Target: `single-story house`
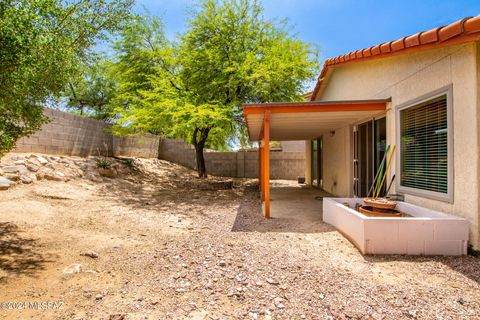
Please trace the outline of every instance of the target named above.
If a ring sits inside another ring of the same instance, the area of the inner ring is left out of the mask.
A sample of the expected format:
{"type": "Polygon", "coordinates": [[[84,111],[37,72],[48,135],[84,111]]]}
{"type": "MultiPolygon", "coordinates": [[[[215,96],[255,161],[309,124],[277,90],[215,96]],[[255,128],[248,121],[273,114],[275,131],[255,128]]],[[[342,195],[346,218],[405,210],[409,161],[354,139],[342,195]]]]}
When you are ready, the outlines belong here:
{"type": "Polygon", "coordinates": [[[326,60],[309,102],[252,104],[244,105],[244,113],[251,141],[260,141],[260,181],[266,216],[270,216],[268,157],[270,140],[306,140],[306,182],[341,198],[366,197],[387,145],[397,146],[386,181],[390,182],[395,173],[395,178],[389,193],[403,195],[405,202],[465,218],[469,221],[469,240],[475,249],[480,248],[480,16],[462,19],[457,22],[326,60]]]}

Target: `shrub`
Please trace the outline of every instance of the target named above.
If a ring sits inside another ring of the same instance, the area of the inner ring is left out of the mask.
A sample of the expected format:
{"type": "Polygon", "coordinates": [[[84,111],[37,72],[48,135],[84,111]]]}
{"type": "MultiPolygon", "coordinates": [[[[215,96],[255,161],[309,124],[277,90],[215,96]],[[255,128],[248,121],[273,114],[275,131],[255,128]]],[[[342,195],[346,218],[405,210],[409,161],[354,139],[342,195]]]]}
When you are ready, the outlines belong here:
{"type": "Polygon", "coordinates": [[[109,169],[111,167],[111,163],[105,158],[100,158],[96,159],[96,164],[98,168],[109,169]]]}
{"type": "Polygon", "coordinates": [[[130,169],[134,169],[135,167],[134,159],[132,159],[128,158],[130,159],[125,159],[123,160],[123,164],[130,169]]]}

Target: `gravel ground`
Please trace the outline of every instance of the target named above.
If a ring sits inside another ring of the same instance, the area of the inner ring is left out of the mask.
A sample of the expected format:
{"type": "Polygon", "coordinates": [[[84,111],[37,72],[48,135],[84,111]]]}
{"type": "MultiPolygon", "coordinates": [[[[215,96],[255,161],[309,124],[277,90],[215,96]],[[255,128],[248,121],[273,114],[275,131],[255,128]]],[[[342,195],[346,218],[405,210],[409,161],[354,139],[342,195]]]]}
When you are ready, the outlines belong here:
{"type": "MultiPolygon", "coordinates": [[[[164,161],[137,159],[135,172],[99,182],[78,178],[65,182],[42,180],[30,185],[18,185],[0,193],[0,282],[1,302],[0,318],[13,319],[382,319],[480,319],[480,258],[462,257],[362,256],[355,247],[331,227],[319,221],[292,232],[289,223],[262,219],[256,181],[235,180],[233,190],[199,190],[194,173],[181,167],[164,161]],[[27,302],[39,302],[38,310],[33,309],[27,302]],[[17,302],[16,307],[5,302],[17,302]]],[[[227,179],[208,179],[207,187],[227,179]]]]}

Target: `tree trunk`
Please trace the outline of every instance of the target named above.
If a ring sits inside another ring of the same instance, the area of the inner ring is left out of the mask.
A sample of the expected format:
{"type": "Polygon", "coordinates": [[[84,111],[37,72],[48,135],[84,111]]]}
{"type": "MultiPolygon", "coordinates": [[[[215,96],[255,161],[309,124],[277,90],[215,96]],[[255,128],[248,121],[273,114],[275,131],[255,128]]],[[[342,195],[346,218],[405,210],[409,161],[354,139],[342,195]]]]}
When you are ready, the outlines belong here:
{"type": "Polygon", "coordinates": [[[200,178],[205,178],[208,176],[207,175],[204,156],[203,151],[203,147],[196,147],[196,157],[197,171],[200,178]]]}
{"type": "Polygon", "coordinates": [[[206,178],[207,174],[204,156],[203,152],[208,135],[211,128],[195,128],[193,136],[193,142],[195,149],[196,159],[197,171],[200,178],[206,178]]]}

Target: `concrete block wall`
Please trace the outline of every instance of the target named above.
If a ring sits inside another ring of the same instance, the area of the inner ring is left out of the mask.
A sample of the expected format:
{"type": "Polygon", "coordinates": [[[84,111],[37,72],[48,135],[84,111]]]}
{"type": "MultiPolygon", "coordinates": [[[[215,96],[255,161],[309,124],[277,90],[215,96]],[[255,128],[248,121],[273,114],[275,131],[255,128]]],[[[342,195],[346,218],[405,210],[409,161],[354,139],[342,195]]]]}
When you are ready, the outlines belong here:
{"type": "MultiPolygon", "coordinates": [[[[46,109],[45,114],[52,120],[43,126],[41,130],[30,136],[18,140],[15,152],[30,152],[61,155],[73,155],[85,157],[102,155],[115,156],[130,156],[150,158],[161,158],[194,169],[196,168],[195,152],[193,146],[186,143],[181,139],[162,139],[154,135],[128,136],[120,137],[112,135],[108,130],[109,125],[101,121],[83,117],[52,109],[46,109]]],[[[207,172],[215,176],[258,178],[258,151],[218,152],[206,150],[205,157],[207,172]]],[[[305,152],[270,152],[271,179],[295,179],[299,176],[305,176],[305,152]]]]}
{"type": "Polygon", "coordinates": [[[50,154],[73,155],[85,157],[101,155],[108,156],[123,156],[158,157],[158,145],[159,137],[153,135],[120,137],[115,136],[108,132],[109,125],[101,121],[95,120],[52,109],[45,109],[45,115],[50,118],[50,122],[42,126],[41,130],[28,137],[21,138],[17,143],[15,152],[32,152],[50,154]]]}
{"type": "Polygon", "coordinates": [[[158,152],[160,137],[153,135],[140,135],[136,136],[113,136],[113,152],[115,156],[127,156],[149,158],[158,158],[158,152]]]}
{"type": "MultiPolygon", "coordinates": [[[[205,151],[205,160],[208,173],[218,176],[254,178],[258,177],[258,151],[220,152],[205,151]]],[[[288,179],[293,180],[305,175],[305,152],[270,152],[270,169],[271,179],[288,179]]],[[[193,169],[196,167],[195,154],[194,148],[180,139],[162,139],[160,143],[159,152],[159,158],[180,164],[193,169]]]]}

